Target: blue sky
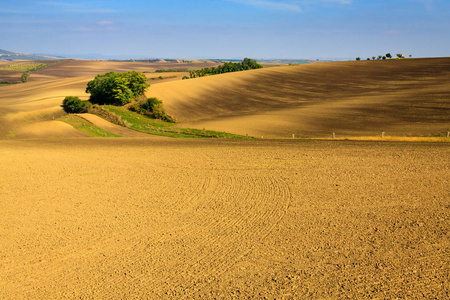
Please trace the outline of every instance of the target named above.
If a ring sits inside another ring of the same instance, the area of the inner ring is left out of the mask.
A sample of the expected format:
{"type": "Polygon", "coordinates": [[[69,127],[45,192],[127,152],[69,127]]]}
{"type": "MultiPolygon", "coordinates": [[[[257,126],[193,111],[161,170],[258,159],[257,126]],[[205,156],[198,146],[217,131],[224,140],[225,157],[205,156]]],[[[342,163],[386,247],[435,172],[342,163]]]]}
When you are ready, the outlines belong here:
{"type": "Polygon", "coordinates": [[[259,59],[282,58],[308,58],[312,59],[370,57],[388,52],[423,57],[450,56],[450,0],[229,0],[138,0],[134,1],[102,0],[70,0],[62,1],[0,0],[0,49],[22,52],[71,55],[95,58],[99,56],[120,58],[235,58],[250,57],[259,59]]]}

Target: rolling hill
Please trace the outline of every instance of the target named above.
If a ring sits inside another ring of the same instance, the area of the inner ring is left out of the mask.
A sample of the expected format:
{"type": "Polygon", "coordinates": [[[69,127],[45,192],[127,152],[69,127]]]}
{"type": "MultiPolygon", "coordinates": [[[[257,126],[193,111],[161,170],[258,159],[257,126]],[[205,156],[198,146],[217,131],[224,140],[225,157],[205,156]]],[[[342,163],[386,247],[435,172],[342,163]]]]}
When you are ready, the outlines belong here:
{"type": "Polygon", "coordinates": [[[329,62],[325,63],[269,68],[152,85],[146,95],[161,98],[169,112],[179,119],[182,127],[206,128],[214,130],[276,138],[296,136],[305,137],[330,137],[334,131],[337,136],[369,136],[378,135],[384,130],[386,134],[403,136],[416,135],[423,136],[444,134],[450,126],[450,58],[432,58],[376,61],[329,62]]]}
{"type": "MultiPolygon", "coordinates": [[[[445,135],[450,127],[450,58],[431,58],[377,61],[330,62],[268,68],[185,80],[180,78],[188,73],[146,73],[151,86],[147,93],[148,97],[158,97],[163,101],[167,111],[179,120],[178,126],[229,132],[237,134],[268,138],[291,138],[293,133],[297,137],[331,137],[334,131],[336,137],[379,136],[383,130],[387,136],[432,136],[445,135]],[[159,81],[161,75],[165,78],[159,81]]],[[[50,121],[63,114],[61,103],[65,96],[71,95],[87,99],[85,91],[87,82],[99,74],[109,71],[120,71],[136,70],[142,72],[153,72],[158,69],[200,68],[218,65],[211,63],[150,63],[67,60],[32,73],[28,83],[0,87],[0,136],[29,137],[26,133],[28,126],[33,135],[43,137],[49,132],[64,136],[61,130],[54,131],[48,130],[39,135],[33,123],[50,121]]],[[[73,136],[72,131],[67,131],[68,136],[73,136]]]]}

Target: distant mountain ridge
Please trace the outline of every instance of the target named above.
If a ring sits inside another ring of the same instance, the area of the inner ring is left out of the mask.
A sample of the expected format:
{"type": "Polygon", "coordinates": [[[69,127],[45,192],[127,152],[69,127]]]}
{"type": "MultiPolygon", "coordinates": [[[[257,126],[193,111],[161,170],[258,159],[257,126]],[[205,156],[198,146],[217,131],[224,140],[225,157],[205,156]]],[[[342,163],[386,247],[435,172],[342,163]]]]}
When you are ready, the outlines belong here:
{"type": "Polygon", "coordinates": [[[26,60],[56,60],[63,59],[63,57],[52,56],[48,55],[30,54],[17,52],[9,51],[0,49],[0,61],[5,61],[26,60]]]}

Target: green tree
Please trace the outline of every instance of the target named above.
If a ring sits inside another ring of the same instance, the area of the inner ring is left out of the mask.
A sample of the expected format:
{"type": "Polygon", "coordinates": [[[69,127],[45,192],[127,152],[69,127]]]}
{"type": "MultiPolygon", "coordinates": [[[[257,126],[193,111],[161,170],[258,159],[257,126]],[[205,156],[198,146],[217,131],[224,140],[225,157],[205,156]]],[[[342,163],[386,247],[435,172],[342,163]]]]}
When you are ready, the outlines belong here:
{"type": "Polygon", "coordinates": [[[372,60],[375,60],[377,58],[374,56],[372,56],[372,60]]]}
{"type": "Polygon", "coordinates": [[[228,62],[224,63],[224,64],[217,67],[208,68],[204,68],[199,70],[193,70],[189,71],[190,78],[194,78],[225,73],[232,72],[247,70],[256,69],[262,68],[262,65],[258,64],[257,61],[249,58],[244,58],[244,60],[238,63],[228,62]]]}
{"type": "Polygon", "coordinates": [[[356,57],[356,61],[360,61],[362,59],[360,57],[356,57]]]}
{"type": "Polygon", "coordinates": [[[131,72],[123,73],[109,72],[102,75],[97,75],[94,80],[88,82],[86,92],[91,94],[90,101],[95,104],[102,104],[123,105],[131,102],[139,96],[143,95],[145,91],[149,86],[146,77],[141,73],[134,71],[129,71],[131,72]]]}
{"type": "Polygon", "coordinates": [[[84,108],[84,102],[79,99],[79,97],[69,96],[67,96],[63,101],[63,108],[65,112],[70,113],[78,113],[83,112],[84,108]]]}
{"type": "Polygon", "coordinates": [[[385,56],[390,59],[392,58],[392,55],[389,53],[388,52],[385,56]]]}

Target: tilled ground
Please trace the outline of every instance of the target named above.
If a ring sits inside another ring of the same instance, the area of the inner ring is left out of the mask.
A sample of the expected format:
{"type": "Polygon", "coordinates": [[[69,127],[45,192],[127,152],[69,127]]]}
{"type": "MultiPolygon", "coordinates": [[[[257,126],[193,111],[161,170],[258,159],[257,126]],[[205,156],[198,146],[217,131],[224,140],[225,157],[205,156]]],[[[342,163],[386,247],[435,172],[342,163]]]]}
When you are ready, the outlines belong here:
{"type": "Polygon", "coordinates": [[[450,144],[425,143],[274,140],[191,140],[126,138],[118,139],[70,139],[0,141],[0,298],[10,299],[25,298],[39,299],[72,298],[293,298],[450,298],[449,272],[450,254],[450,144]]]}

